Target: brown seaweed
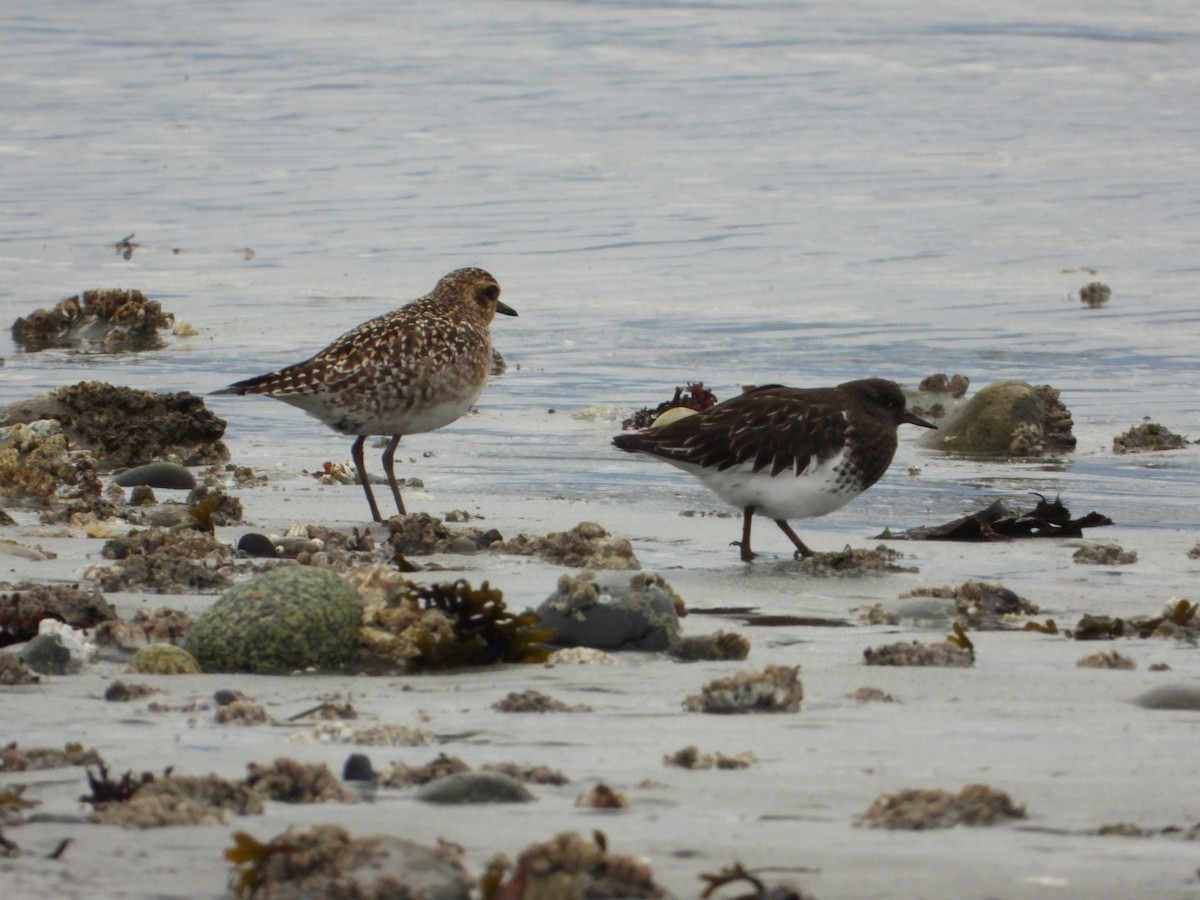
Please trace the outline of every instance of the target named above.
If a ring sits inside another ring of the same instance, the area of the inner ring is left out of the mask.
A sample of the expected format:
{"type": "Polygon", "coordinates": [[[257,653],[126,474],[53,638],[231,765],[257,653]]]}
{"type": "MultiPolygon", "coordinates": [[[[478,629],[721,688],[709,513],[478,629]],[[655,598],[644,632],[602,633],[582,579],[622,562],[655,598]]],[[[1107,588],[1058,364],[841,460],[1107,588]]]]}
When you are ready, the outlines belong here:
{"type": "Polygon", "coordinates": [[[1093,511],[1082,517],[1072,518],[1069,510],[1057,496],[1052,502],[1038,493],[1039,501],[1033,510],[1012,509],[1004,500],[996,500],[985,509],[941,525],[921,526],[897,533],[886,531],[877,538],[908,540],[991,541],[1019,538],[1046,538],[1081,537],[1084,528],[1114,525],[1113,521],[1108,517],[1093,511]]]}
{"type": "Polygon", "coordinates": [[[705,388],[702,382],[688,382],[686,388],[676,387],[673,398],[660,404],[653,409],[644,408],[634,413],[632,417],[622,422],[622,430],[639,430],[647,428],[661,415],[668,410],[680,407],[693,410],[698,412],[716,405],[717,401],[716,395],[710,390],[705,388]]]}
{"type": "Polygon", "coordinates": [[[437,609],[452,622],[453,639],[429,632],[417,643],[421,652],[418,662],[428,667],[441,668],[469,665],[485,665],[498,662],[513,663],[545,662],[553,650],[545,643],[555,635],[554,629],[537,627],[538,616],[531,612],[516,614],[508,611],[501,590],[490,587],[487,581],[475,589],[464,578],[451,582],[427,586],[413,585],[411,593],[425,609],[437,609]]]}

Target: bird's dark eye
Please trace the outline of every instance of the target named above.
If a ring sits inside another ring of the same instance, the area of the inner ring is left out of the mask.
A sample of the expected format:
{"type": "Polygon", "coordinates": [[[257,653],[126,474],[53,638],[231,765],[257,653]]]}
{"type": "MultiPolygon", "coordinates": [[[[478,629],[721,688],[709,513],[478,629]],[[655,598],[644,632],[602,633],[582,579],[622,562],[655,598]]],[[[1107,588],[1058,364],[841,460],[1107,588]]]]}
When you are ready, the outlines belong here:
{"type": "Polygon", "coordinates": [[[485,303],[494,302],[499,298],[499,287],[493,283],[480,289],[477,295],[477,299],[481,304],[485,303]]]}

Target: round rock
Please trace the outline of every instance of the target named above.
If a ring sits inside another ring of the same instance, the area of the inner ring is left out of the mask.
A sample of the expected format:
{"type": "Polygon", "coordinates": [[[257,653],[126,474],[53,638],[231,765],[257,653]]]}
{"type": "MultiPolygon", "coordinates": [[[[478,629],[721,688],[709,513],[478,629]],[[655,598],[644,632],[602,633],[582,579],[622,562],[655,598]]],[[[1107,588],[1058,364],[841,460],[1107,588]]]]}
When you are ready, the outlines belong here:
{"type": "Polygon", "coordinates": [[[435,780],[422,787],[415,795],[416,799],[430,803],[449,804],[513,803],[530,802],[536,799],[522,783],[504,773],[489,771],[454,773],[435,780]]]}
{"type": "Polygon", "coordinates": [[[665,651],[679,633],[678,613],[670,596],[657,584],[650,581],[641,572],[633,576],[610,572],[596,573],[585,571],[580,577],[564,576],[559,580],[558,589],[536,609],[542,626],[556,628],[556,635],[550,642],[557,646],[586,647],[602,650],[665,651]]]}
{"type": "Polygon", "coordinates": [[[358,648],[358,630],[363,598],[346,580],[326,569],[286,565],[231,588],[196,620],[188,634],[186,646],[206,672],[280,673],[310,667],[323,669],[336,668],[354,659],[358,648]]]}
{"type": "Polygon", "coordinates": [[[191,490],[196,487],[196,481],[192,473],[183,466],[168,462],[154,462],[125,470],[114,478],[115,483],[124,487],[144,486],[153,488],[187,490],[191,490]]]}

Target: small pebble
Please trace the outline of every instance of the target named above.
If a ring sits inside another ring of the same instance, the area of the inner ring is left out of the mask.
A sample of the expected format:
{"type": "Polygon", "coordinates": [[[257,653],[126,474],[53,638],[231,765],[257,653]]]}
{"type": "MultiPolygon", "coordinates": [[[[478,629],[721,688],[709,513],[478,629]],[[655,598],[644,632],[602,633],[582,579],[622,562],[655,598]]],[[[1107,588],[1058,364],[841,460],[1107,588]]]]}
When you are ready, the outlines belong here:
{"type": "Polygon", "coordinates": [[[343,780],[348,781],[375,782],[378,777],[368,756],[362,753],[352,753],[345,761],[343,769],[343,780]]]}
{"type": "Polygon", "coordinates": [[[213,695],[213,700],[219,706],[226,706],[238,700],[243,699],[243,695],[236,691],[227,689],[219,689],[213,695]]]}
{"type": "Polygon", "coordinates": [[[251,532],[243,535],[239,540],[237,546],[238,551],[252,557],[274,558],[278,555],[275,545],[266,535],[251,532]]]}

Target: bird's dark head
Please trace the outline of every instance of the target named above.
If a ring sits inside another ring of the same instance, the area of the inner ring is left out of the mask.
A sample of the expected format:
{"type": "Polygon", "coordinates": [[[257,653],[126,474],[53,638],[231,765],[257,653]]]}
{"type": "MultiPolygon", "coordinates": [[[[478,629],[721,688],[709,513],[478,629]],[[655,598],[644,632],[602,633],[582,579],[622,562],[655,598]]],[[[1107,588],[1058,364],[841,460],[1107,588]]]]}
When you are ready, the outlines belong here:
{"type": "Polygon", "coordinates": [[[856,396],[870,407],[881,410],[892,417],[897,425],[906,423],[933,429],[938,427],[908,410],[906,399],[899,385],[889,380],[877,378],[869,378],[842,384],[838,388],[856,396]]]}

